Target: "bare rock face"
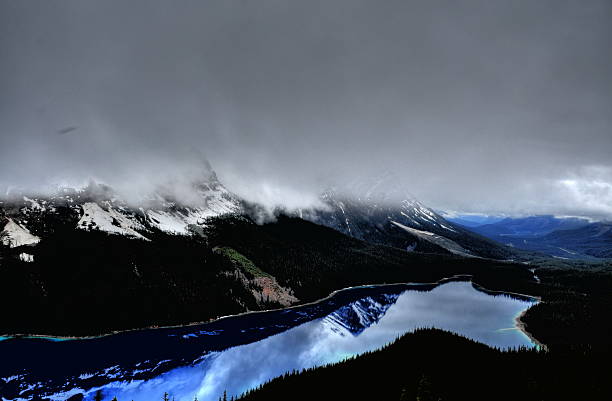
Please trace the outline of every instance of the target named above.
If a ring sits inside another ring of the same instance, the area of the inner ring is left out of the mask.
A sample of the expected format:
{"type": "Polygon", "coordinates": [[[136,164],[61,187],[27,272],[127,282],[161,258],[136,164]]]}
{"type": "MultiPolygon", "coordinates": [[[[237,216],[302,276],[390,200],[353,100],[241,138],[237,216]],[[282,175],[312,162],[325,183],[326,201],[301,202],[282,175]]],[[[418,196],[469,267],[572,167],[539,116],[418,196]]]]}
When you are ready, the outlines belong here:
{"type": "Polygon", "coordinates": [[[284,287],[280,286],[274,277],[257,277],[252,280],[250,280],[248,284],[252,292],[259,304],[266,302],[274,302],[286,307],[299,302],[299,299],[294,296],[292,290],[284,287]]]}
{"type": "Polygon", "coordinates": [[[232,248],[224,247],[214,249],[215,252],[225,257],[233,265],[233,270],[226,272],[225,274],[233,277],[242,283],[243,286],[252,293],[256,301],[257,305],[264,308],[269,305],[290,306],[300,301],[294,296],[292,289],[283,287],[277,282],[276,278],[257,267],[253,262],[232,248]]]}

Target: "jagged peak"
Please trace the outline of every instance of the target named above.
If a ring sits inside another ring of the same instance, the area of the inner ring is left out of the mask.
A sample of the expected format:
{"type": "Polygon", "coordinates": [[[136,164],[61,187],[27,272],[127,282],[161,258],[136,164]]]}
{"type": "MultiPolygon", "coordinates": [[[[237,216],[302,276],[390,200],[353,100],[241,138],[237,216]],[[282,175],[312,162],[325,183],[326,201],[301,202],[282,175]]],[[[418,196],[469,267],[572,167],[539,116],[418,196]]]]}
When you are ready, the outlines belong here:
{"type": "Polygon", "coordinates": [[[52,214],[63,213],[67,218],[75,219],[75,228],[101,231],[136,238],[145,239],[152,230],[159,230],[170,233],[188,235],[192,233],[192,228],[204,225],[209,218],[226,214],[235,214],[243,212],[241,200],[222,185],[209,163],[205,162],[198,169],[197,173],[188,175],[185,179],[160,187],[136,200],[132,198],[126,199],[112,186],[94,179],[88,180],[86,184],[80,187],[63,186],[56,188],[52,195],[36,195],[13,192],[11,200],[6,202],[0,202],[0,215],[22,219],[30,219],[39,223],[52,214]]]}
{"type": "Polygon", "coordinates": [[[0,195],[0,202],[13,204],[22,202],[25,197],[36,200],[41,199],[51,200],[56,199],[70,199],[81,202],[90,202],[107,201],[137,205],[160,201],[168,203],[187,204],[195,202],[197,206],[201,206],[203,202],[198,202],[202,196],[213,191],[221,191],[229,193],[219,180],[216,173],[209,162],[204,159],[200,163],[194,166],[189,172],[166,179],[166,181],[151,185],[144,185],[141,193],[134,195],[130,188],[123,188],[119,185],[115,188],[112,184],[95,177],[91,177],[79,183],[73,181],[65,180],[58,184],[49,184],[41,188],[8,187],[5,193],[0,195]]]}

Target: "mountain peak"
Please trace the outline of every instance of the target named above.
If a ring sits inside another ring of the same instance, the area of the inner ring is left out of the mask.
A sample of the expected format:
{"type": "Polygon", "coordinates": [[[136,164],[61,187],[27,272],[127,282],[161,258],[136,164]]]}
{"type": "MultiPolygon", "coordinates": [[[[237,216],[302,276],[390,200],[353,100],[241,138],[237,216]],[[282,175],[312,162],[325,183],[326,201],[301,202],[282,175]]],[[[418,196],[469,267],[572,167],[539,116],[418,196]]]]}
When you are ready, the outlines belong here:
{"type": "Polygon", "coordinates": [[[347,183],[329,188],[323,195],[324,200],[333,198],[380,204],[396,204],[404,201],[414,203],[418,203],[416,197],[411,194],[409,190],[405,185],[401,176],[394,172],[388,171],[374,176],[357,178],[347,183]]]}

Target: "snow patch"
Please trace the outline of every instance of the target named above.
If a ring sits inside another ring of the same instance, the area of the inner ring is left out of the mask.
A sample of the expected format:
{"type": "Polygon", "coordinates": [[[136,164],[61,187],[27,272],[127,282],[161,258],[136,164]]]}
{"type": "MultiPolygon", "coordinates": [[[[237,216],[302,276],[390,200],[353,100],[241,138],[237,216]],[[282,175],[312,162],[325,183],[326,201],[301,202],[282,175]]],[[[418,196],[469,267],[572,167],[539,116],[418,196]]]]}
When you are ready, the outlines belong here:
{"type": "Polygon", "coordinates": [[[453,232],[457,232],[457,231],[449,227],[442,224],[440,224],[441,227],[445,229],[453,232]]]}
{"type": "Polygon", "coordinates": [[[31,199],[25,196],[24,195],[23,200],[30,203],[30,207],[33,211],[34,210],[44,211],[45,209],[37,200],[31,199]]]}
{"type": "Polygon", "coordinates": [[[148,222],[153,226],[160,230],[171,234],[184,235],[188,235],[190,232],[188,228],[189,225],[205,226],[207,220],[221,215],[237,213],[240,211],[240,206],[238,201],[232,197],[228,191],[223,188],[221,189],[209,189],[200,191],[204,204],[199,207],[188,207],[172,210],[160,210],[150,209],[145,212],[148,222]]]}
{"type": "Polygon", "coordinates": [[[77,228],[89,231],[94,230],[98,230],[113,234],[122,235],[149,241],[135,229],[146,230],[134,217],[123,214],[116,210],[107,202],[107,210],[103,209],[98,203],[88,202],[82,205],[82,210],[83,214],[77,224],[77,228]]]}
{"type": "Polygon", "coordinates": [[[145,213],[150,224],[162,231],[173,234],[186,235],[188,234],[187,223],[184,215],[178,212],[173,213],[164,211],[150,210],[145,213]]]}
{"type": "Polygon", "coordinates": [[[36,244],[40,242],[40,238],[30,233],[28,229],[10,219],[9,220],[0,235],[3,245],[13,248],[26,245],[32,245],[36,244]]]}
{"type": "Polygon", "coordinates": [[[26,253],[20,253],[19,255],[19,259],[22,261],[30,263],[34,261],[34,256],[30,254],[26,253]]]}
{"type": "Polygon", "coordinates": [[[564,252],[572,255],[576,255],[579,253],[575,252],[574,252],[564,248],[559,247],[557,248],[564,252]]]}
{"type": "Polygon", "coordinates": [[[471,257],[476,257],[469,252],[469,251],[462,247],[457,243],[447,238],[436,234],[431,232],[414,229],[401,224],[391,220],[391,223],[418,237],[441,247],[445,249],[454,254],[462,256],[471,257]]]}
{"type": "Polygon", "coordinates": [[[410,221],[418,226],[422,226],[421,225],[418,221],[402,211],[402,212],[399,213],[410,220],[410,221]]]}

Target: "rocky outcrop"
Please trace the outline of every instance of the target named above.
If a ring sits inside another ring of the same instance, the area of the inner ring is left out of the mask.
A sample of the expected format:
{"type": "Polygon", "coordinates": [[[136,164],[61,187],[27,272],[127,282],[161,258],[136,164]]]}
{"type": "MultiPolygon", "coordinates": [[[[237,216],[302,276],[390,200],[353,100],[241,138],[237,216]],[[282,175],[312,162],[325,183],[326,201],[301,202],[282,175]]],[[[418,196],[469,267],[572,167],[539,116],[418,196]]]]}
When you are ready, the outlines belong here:
{"type": "Polygon", "coordinates": [[[213,250],[223,256],[231,263],[234,269],[223,273],[228,276],[232,276],[243,284],[243,286],[252,293],[259,307],[264,307],[275,304],[285,307],[299,302],[299,299],[294,296],[292,289],[283,287],[278,283],[275,277],[263,271],[247,258],[233,249],[228,247],[218,247],[213,250]]]}

